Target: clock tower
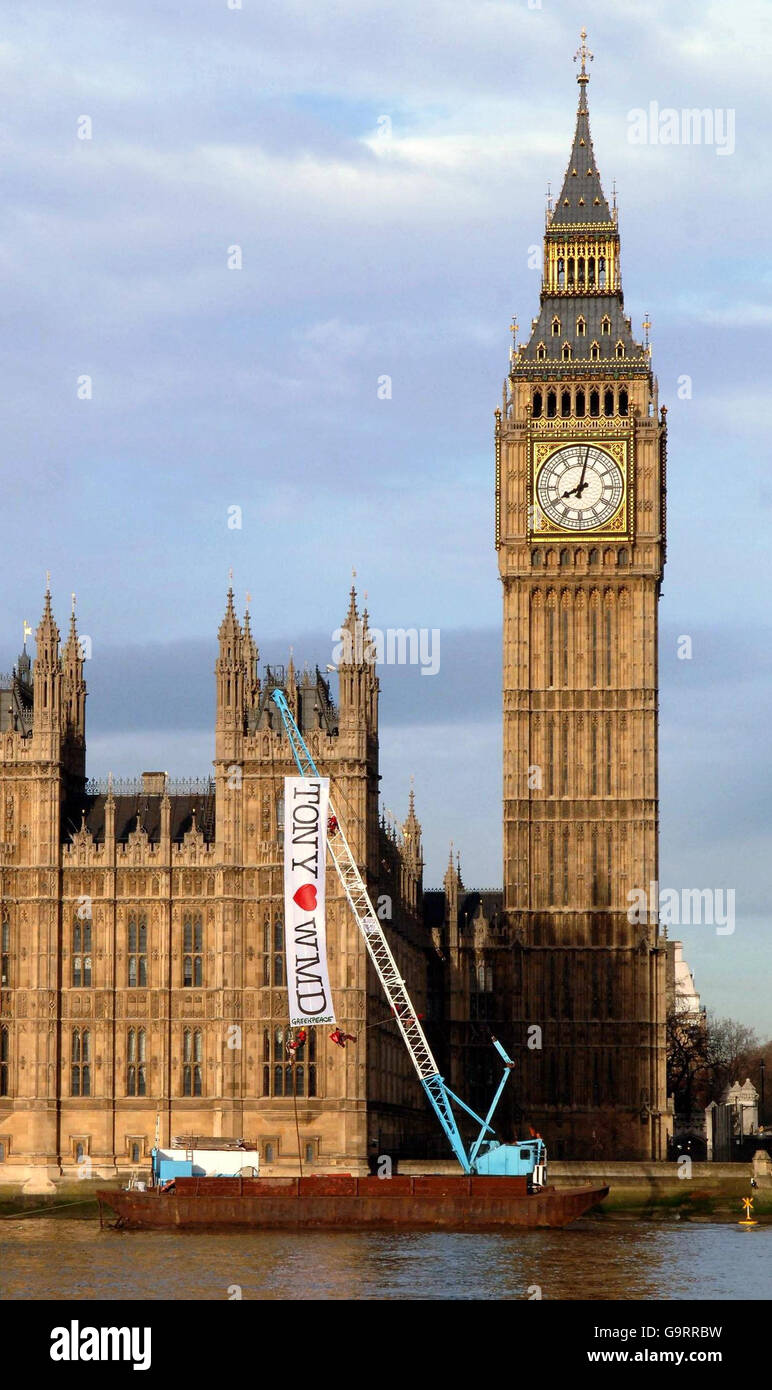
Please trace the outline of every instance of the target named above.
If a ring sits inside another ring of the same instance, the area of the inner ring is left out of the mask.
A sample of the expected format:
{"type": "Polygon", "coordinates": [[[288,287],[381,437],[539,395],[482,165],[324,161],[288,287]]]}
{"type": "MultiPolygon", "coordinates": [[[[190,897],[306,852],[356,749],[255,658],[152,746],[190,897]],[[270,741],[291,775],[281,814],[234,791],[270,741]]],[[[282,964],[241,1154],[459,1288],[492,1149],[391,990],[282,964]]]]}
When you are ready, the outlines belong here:
{"type": "Polygon", "coordinates": [[[666,408],[660,409],[647,332],[639,343],[624,312],[616,205],[609,207],[594,158],[587,103],[589,52],[581,32],[579,98],[573,146],[560,195],[547,209],[540,308],[526,343],[513,345],[501,409],[496,412],[496,544],[503,590],[504,906],[512,941],[513,1036],[521,1041],[517,1074],[522,1118],[541,1131],[554,1157],[663,1159],[670,1129],[665,1075],[665,949],[658,925],[657,610],[665,553],[666,408]],[[643,888],[651,911],[635,911],[643,888]]]}

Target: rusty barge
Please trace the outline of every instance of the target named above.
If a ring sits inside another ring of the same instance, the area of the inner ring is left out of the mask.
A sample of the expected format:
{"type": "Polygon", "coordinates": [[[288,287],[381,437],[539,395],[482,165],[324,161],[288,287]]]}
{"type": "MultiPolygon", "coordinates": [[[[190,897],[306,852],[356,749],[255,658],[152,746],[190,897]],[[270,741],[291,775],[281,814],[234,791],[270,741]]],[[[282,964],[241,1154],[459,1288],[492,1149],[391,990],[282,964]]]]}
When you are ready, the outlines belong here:
{"type": "Polygon", "coordinates": [[[607,1196],[608,1187],[554,1188],[549,1186],[533,1191],[525,1177],[467,1175],[376,1178],[327,1175],[307,1178],[179,1177],[167,1189],[157,1186],[146,1191],[102,1189],[97,1192],[101,1220],[120,1229],[205,1228],[235,1227],[259,1229],[387,1228],[475,1230],[517,1228],[562,1228],[583,1215],[607,1196]]]}

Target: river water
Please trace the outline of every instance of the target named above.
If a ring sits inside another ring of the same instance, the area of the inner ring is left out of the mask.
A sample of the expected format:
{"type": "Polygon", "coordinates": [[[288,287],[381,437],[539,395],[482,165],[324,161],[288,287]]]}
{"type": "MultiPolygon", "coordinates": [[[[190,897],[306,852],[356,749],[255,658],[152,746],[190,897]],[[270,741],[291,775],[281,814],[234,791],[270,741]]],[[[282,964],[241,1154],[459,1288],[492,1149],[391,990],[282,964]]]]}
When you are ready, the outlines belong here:
{"type": "Polygon", "coordinates": [[[486,1234],[383,1232],[103,1232],[96,1222],[47,1218],[5,1219],[0,1226],[0,1297],[12,1300],[72,1299],[189,1300],[447,1300],[524,1300],[537,1297],[552,1300],[727,1300],[772,1298],[772,1224],[743,1231],[732,1224],[581,1220],[568,1230],[486,1234]]]}

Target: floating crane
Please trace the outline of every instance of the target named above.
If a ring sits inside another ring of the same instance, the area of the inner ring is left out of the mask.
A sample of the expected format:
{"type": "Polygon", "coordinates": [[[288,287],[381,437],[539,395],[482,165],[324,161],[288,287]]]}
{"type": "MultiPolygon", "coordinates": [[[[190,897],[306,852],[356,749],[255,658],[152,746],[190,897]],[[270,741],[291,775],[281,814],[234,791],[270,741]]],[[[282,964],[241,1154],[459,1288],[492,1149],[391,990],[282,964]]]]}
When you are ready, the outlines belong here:
{"type": "MultiPolygon", "coordinates": [[[[329,807],[330,822],[335,828],[327,841],[333,862],[377,975],[383,988],[422,1086],[464,1173],[497,1176],[527,1175],[534,1190],[546,1185],[546,1149],[541,1137],[506,1145],[497,1140],[491,1122],[514,1064],[499,1041],[491,1039],[504,1064],[503,1074],[485,1119],[478,1115],[447,1086],[439,1070],[346,837],[340,818],[330,800],[329,807]],[[460,1132],[454,1109],[454,1103],[467,1113],[481,1128],[468,1150],[460,1132]]],[[[316,778],[320,775],[282,691],[275,689],[271,694],[284,723],[293,755],[301,776],[316,778]]]]}

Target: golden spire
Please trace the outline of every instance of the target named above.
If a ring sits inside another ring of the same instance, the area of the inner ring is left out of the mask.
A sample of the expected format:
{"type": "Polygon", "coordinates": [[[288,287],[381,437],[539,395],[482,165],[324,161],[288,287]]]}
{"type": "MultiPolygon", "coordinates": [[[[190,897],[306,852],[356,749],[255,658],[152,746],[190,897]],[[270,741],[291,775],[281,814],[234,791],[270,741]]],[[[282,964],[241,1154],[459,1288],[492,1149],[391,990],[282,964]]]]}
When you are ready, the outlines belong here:
{"type": "Polygon", "coordinates": [[[574,63],[581,57],[581,68],[576,80],[581,84],[586,84],[589,80],[589,75],[586,71],[586,60],[593,61],[594,56],[588,48],[586,44],[587,32],[583,26],[580,35],[581,43],[574,57],[574,63]]]}

